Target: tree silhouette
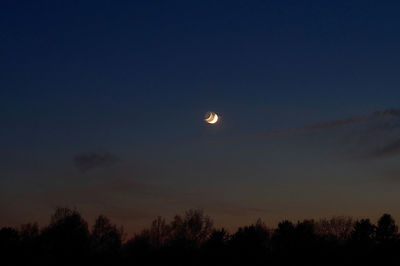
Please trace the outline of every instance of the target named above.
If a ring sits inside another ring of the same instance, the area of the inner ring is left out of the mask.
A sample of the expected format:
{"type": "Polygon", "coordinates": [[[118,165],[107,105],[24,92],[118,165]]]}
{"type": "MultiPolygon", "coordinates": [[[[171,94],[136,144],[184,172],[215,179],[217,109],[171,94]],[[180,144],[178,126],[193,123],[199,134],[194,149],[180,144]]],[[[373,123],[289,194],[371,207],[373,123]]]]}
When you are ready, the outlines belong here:
{"type": "Polygon", "coordinates": [[[44,245],[45,253],[50,257],[47,259],[54,260],[57,258],[57,263],[63,263],[67,264],[73,261],[83,262],[86,258],[88,254],[89,242],[89,231],[87,222],[83,219],[78,211],[67,208],[57,208],[55,212],[51,217],[50,225],[44,229],[42,233],[42,241],[44,245]]]}
{"type": "Polygon", "coordinates": [[[381,244],[396,240],[397,236],[398,227],[395,223],[395,221],[390,214],[383,214],[381,218],[378,221],[377,227],[376,230],[376,240],[381,244]]]}
{"type": "Polygon", "coordinates": [[[230,236],[228,232],[223,228],[221,229],[214,229],[210,235],[210,236],[205,244],[206,247],[210,249],[219,249],[225,247],[230,239],[230,236]]]}
{"type": "Polygon", "coordinates": [[[122,245],[123,229],[121,228],[117,228],[117,226],[111,223],[109,219],[103,215],[99,215],[95,222],[94,226],[93,226],[90,238],[90,245],[93,255],[96,257],[97,261],[104,263],[116,257],[120,251],[122,245]]]}
{"type": "Polygon", "coordinates": [[[127,241],[123,247],[123,261],[127,264],[139,264],[137,265],[146,264],[145,261],[149,261],[153,254],[153,248],[151,244],[150,238],[147,229],[143,232],[134,236],[134,237],[127,241]]]}
{"type": "Polygon", "coordinates": [[[239,260],[247,260],[247,262],[254,262],[256,259],[261,261],[265,259],[269,247],[270,237],[270,232],[261,219],[258,219],[256,223],[250,226],[240,227],[236,233],[232,237],[230,243],[236,255],[239,260]]]}
{"type": "Polygon", "coordinates": [[[354,227],[349,240],[349,248],[348,252],[351,252],[348,257],[352,257],[352,261],[362,264],[368,264],[368,262],[374,261],[374,255],[375,238],[375,234],[376,226],[371,223],[369,219],[361,219],[355,223],[354,227]]]}
{"type": "MultiPolygon", "coordinates": [[[[1,261],[7,262],[11,262],[16,263],[20,258],[18,257],[19,245],[19,240],[20,240],[18,231],[13,228],[9,227],[5,227],[1,229],[0,230],[0,249],[1,261]]],[[[11,265],[13,264],[8,264],[11,265]]]]}
{"type": "Polygon", "coordinates": [[[19,232],[19,236],[21,253],[24,255],[21,257],[25,263],[29,263],[35,256],[40,253],[39,243],[40,232],[39,227],[37,223],[27,223],[29,224],[25,224],[21,225],[19,232]]]}
{"type": "Polygon", "coordinates": [[[230,234],[224,229],[215,229],[212,220],[200,210],[188,210],[182,215],[176,214],[170,222],[159,216],[148,227],[124,243],[122,228],[116,226],[105,215],[99,215],[95,221],[89,234],[88,225],[79,212],[68,208],[57,208],[51,217],[50,223],[41,230],[36,223],[24,224],[17,229],[9,227],[0,228],[0,265],[164,265],[383,265],[397,265],[400,260],[400,245],[397,225],[391,215],[387,214],[382,215],[375,226],[369,219],[363,219],[353,222],[353,218],[340,216],[327,219],[321,219],[317,222],[306,220],[295,224],[287,220],[279,223],[276,229],[271,230],[259,219],[255,224],[239,227],[237,231],[230,234]]]}
{"type": "Polygon", "coordinates": [[[214,229],[210,235],[208,239],[204,244],[203,249],[204,247],[204,256],[215,263],[220,265],[224,263],[227,259],[225,258],[229,257],[228,253],[229,251],[228,246],[228,242],[229,242],[231,237],[227,231],[223,228],[221,229],[214,229]]]}
{"type": "Polygon", "coordinates": [[[186,211],[184,216],[176,215],[173,220],[170,226],[170,240],[172,245],[183,245],[188,248],[197,248],[208,238],[211,233],[213,229],[213,223],[211,219],[204,214],[202,210],[195,210],[191,209],[191,210],[186,211]]]}
{"type": "Polygon", "coordinates": [[[33,241],[38,238],[40,232],[39,227],[37,223],[28,223],[21,225],[21,227],[19,233],[21,241],[25,242],[29,241],[33,241]]]}
{"type": "Polygon", "coordinates": [[[375,232],[376,227],[371,223],[369,219],[360,219],[362,220],[356,222],[354,226],[354,228],[351,234],[351,240],[357,242],[358,244],[362,244],[361,243],[370,245],[373,240],[375,232]]]}
{"type": "Polygon", "coordinates": [[[169,239],[171,230],[170,226],[166,224],[166,220],[160,216],[159,216],[152,222],[150,230],[148,232],[151,245],[156,248],[159,248],[166,244],[169,239]]]}
{"type": "Polygon", "coordinates": [[[377,243],[376,256],[375,260],[380,264],[383,257],[387,261],[394,262],[400,259],[399,255],[399,251],[398,234],[397,235],[398,228],[394,220],[390,214],[385,213],[381,217],[377,222],[376,233],[376,239],[375,237],[377,243]]]}
{"type": "Polygon", "coordinates": [[[276,252],[288,251],[288,252],[293,250],[294,249],[295,241],[295,227],[292,222],[286,220],[279,223],[278,226],[273,235],[273,246],[276,252]]]}
{"type": "Polygon", "coordinates": [[[341,216],[337,216],[329,219],[320,219],[315,225],[316,233],[322,236],[329,238],[334,238],[342,242],[346,241],[350,236],[352,232],[354,225],[354,220],[350,217],[341,216]]]}
{"type": "Polygon", "coordinates": [[[294,254],[296,254],[298,260],[303,261],[309,262],[311,263],[310,259],[313,259],[314,252],[318,249],[318,241],[317,243],[318,238],[315,231],[315,224],[313,220],[305,220],[302,222],[298,222],[295,228],[294,236],[295,240],[295,250],[294,254]]]}

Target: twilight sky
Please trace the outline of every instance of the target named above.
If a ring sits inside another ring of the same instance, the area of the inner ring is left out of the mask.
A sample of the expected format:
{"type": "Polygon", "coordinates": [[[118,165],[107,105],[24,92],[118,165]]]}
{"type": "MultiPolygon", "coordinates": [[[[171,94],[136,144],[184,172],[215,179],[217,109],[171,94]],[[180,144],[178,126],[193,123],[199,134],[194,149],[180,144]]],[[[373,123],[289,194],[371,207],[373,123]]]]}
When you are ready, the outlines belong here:
{"type": "Polygon", "coordinates": [[[132,233],[148,225],[155,216],[162,215],[168,218],[189,208],[202,208],[215,219],[216,224],[230,229],[253,222],[260,216],[271,226],[283,219],[316,218],[335,215],[376,218],[387,211],[399,219],[400,159],[400,52],[400,2],[390,1],[86,1],[0,1],[0,225],[18,225],[32,220],[46,225],[55,206],[76,206],[91,224],[96,214],[105,214],[132,233]],[[211,110],[223,116],[219,124],[211,126],[202,121],[205,113],[211,110]]]}

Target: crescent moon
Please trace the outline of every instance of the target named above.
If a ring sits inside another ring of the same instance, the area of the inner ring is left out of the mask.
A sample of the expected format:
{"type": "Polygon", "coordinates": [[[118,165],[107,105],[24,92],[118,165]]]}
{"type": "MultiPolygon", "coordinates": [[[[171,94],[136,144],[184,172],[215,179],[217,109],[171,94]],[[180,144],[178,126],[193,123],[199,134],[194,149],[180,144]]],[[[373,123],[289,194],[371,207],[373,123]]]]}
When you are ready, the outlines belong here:
{"type": "Polygon", "coordinates": [[[206,120],[207,124],[208,123],[214,119],[214,114],[212,113],[210,113],[208,117],[205,119],[203,120],[206,120]]]}
{"type": "Polygon", "coordinates": [[[210,112],[208,117],[206,118],[205,119],[206,122],[208,123],[214,119],[214,113],[210,112]]]}
{"type": "Polygon", "coordinates": [[[214,116],[212,120],[208,122],[211,124],[215,124],[218,120],[219,118],[217,114],[214,114],[214,116]]]}
{"type": "Polygon", "coordinates": [[[216,113],[212,112],[211,113],[210,111],[209,116],[208,118],[205,118],[205,121],[210,124],[214,124],[218,122],[219,118],[219,117],[216,113]]]}

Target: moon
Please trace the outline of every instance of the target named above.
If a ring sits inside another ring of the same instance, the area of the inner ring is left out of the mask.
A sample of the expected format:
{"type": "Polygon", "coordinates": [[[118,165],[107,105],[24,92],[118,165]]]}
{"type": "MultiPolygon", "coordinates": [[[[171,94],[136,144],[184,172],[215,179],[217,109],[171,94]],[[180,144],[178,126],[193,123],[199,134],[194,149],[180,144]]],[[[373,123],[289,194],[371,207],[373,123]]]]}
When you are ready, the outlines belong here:
{"type": "Polygon", "coordinates": [[[209,112],[205,115],[208,116],[204,119],[207,123],[212,124],[216,124],[219,120],[219,116],[214,112],[209,112]]]}

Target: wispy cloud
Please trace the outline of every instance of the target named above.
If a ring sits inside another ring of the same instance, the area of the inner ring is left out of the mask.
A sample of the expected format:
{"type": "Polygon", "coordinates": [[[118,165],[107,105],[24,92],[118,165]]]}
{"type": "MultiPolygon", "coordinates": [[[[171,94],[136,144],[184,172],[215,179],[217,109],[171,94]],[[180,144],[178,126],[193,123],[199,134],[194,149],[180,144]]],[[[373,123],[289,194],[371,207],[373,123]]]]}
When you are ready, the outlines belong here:
{"type": "Polygon", "coordinates": [[[81,153],[74,156],[73,160],[76,167],[76,168],[82,172],[86,172],[92,169],[97,168],[107,167],[115,164],[121,161],[119,157],[113,154],[107,152],[105,153],[100,153],[91,152],[87,153],[81,153]]]}
{"type": "Polygon", "coordinates": [[[355,116],[344,119],[327,121],[295,127],[295,128],[270,131],[259,136],[266,138],[277,136],[289,135],[298,133],[303,132],[308,132],[326,129],[336,128],[338,127],[376,120],[386,117],[392,116],[396,117],[400,117],[400,109],[387,109],[387,110],[375,112],[369,115],[361,116],[355,116]]]}
{"type": "Polygon", "coordinates": [[[398,139],[385,145],[381,147],[379,147],[370,152],[367,157],[370,158],[379,158],[397,155],[398,154],[400,153],[400,139],[398,139]]]}
{"type": "Polygon", "coordinates": [[[387,110],[373,112],[367,115],[359,116],[352,116],[344,119],[330,120],[317,123],[308,124],[288,129],[278,129],[250,136],[233,139],[233,141],[248,139],[265,139],[302,133],[308,133],[316,131],[323,131],[324,134],[329,133],[333,129],[358,124],[364,123],[369,126],[363,131],[358,133],[357,139],[352,139],[356,147],[356,153],[362,158],[376,159],[400,154],[400,141],[396,132],[400,127],[400,109],[385,109],[387,110]]]}

